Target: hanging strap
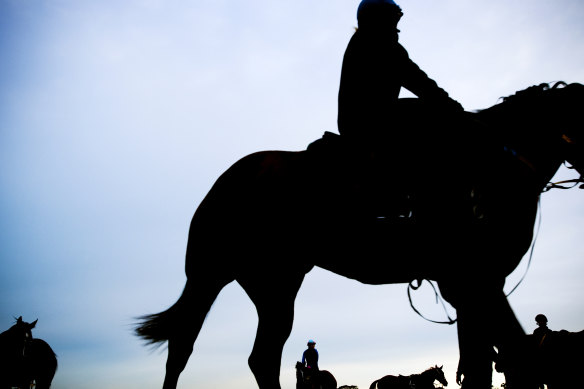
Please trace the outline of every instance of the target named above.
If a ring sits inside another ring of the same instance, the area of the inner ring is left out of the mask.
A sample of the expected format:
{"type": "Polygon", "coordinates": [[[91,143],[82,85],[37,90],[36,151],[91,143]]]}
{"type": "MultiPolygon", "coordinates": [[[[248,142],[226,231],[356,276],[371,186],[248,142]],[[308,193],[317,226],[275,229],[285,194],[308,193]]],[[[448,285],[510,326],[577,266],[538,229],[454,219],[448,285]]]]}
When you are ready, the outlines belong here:
{"type": "Polygon", "coordinates": [[[439,321],[428,319],[417,310],[413,303],[410,290],[416,290],[420,288],[422,283],[425,279],[418,279],[416,280],[412,280],[408,285],[407,292],[410,305],[415,312],[421,317],[426,320],[430,322],[441,324],[447,324],[451,325],[456,323],[457,319],[452,319],[449,315],[443,300],[439,295],[434,285],[431,280],[427,280],[432,287],[434,291],[436,299],[437,304],[439,300],[442,305],[447,317],[448,317],[448,321],[439,321]],[[417,285],[413,284],[417,281],[417,285]]]}

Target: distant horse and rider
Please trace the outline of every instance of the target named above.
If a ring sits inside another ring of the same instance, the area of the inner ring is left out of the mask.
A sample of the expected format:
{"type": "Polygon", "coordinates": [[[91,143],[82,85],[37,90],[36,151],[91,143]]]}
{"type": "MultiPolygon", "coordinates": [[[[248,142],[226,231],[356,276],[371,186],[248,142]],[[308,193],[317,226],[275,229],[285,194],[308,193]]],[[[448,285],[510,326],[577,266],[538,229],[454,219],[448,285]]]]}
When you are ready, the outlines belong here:
{"type": "Polygon", "coordinates": [[[29,389],[33,383],[36,389],[49,389],[57,369],[57,359],[56,355],[49,345],[43,339],[33,338],[32,333],[32,329],[36,326],[38,319],[31,323],[24,322],[20,316],[11,328],[5,331],[0,334],[0,389],[4,389],[16,387],[22,389],[29,389]]]}
{"type": "MultiPolygon", "coordinates": [[[[522,359],[518,361],[521,367],[527,371],[537,387],[542,388],[544,384],[551,389],[576,388],[582,386],[582,366],[584,366],[584,356],[581,351],[584,347],[584,331],[572,332],[566,330],[550,331],[543,337],[539,337],[533,334],[525,335],[520,344],[523,348],[522,359]]],[[[517,367],[514,355],[500,354],[496,369],[506,376],[517,367]]],[[[514,383],[513,376],[506,382],[511,389],[514,383]]]]}
{"type": "MultiPolygon", "coordinates": [[[[420,278],[437,281],[442,296],[456,309],[460,358],[464,362],[467,387],[490,388],[492,373],[492,348],[510,352],[521,349],[520,340],[525,334],[507,300],[503,288],[506,276],[513,271],[531,246],[540,194],[545,191],[556,172],[566,160],[581,176],[584,172],[583,126],[584,85],[559,83],[552,86],[543,83],[520,91],[487,109],[453,118],[409,100],[403,101],[404,128],[410,137],[401,143],[413,158],[401,180],[394,179],[390,170],[382,185],[406,196],[389,196],[384,209],[372,207],[372,193],[363,177],[363,164],[343,155],[341,141],[308,151],[264,151],[245,156],[221,175],[198,207],[191,222],[186,255],[186,285],[180,299],[164,312],[142,317],[135,333],[153,345],[169,341],[164,389],[175,389],[204,321],[219,292],[233,280],[239,283],[255,305],[258,315],[258,330],[248,363],[261,389],[278,388],[282,350],[292,328],[295,298],[306,274],[315,266],[367,284],[409,283],[420,278]],[[448,127],[438,136],[435,128],[448,127]],[[485,315],[499,319],[486,322],[485,315]]],[[[527,367],[514,372],[519,382],[529,382],[527,367]]]]}
{"type": "Polygon", "coordinates": [[[400,375],[396,376],[392,375],[387,375],[375,381],[371,384],[369,389],[435,389],[435,381],[438,381],[442,386],[447,386],[448,384],[441,366],[440,367],[436,366],[430,368],[421,373],[407,376],[400,375]]]}

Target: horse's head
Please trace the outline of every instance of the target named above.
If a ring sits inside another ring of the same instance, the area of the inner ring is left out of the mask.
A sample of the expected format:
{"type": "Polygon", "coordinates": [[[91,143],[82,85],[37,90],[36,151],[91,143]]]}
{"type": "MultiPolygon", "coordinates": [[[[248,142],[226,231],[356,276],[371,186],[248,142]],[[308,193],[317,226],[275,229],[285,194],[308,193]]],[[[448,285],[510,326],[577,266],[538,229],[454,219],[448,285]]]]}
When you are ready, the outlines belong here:
{"type": "Polygon", "coordinates": [[[570,84],[558,82],[553,85],[545,84],[539,84],[517,92],[513,95],[503,98],[503,102],[478,113],[480,119],[489,125],[497,137],[504,143],[506,148],[526,164],[536,175],[540,185],[544,186],[553,176],[561,164],[566,161],[572,165],[582,176],[584,172],[584,138],[582,122],[584,118],[581,113],[584,105],[584,85],[576,83],[570,84]]]}
{"type": "Polygon", "coordinates": [[[32,338],[32,330],[36,325],[38,319],[31,323],[24,322],[20,316],[14,325],[9,329],[1,334],[3,340],[3,344],[7,347],[16,348],[19,352],[23,352],[26,345],[32,338]]]}
{"type": "Polygon", "coordinates": [[[24,322],[21,315],[17,320],[15,325],[12,326],[9,331],[11,331],[12,335],[16,338],[26,340],[32,340],[32,330],[36,325],[38,319],[31,323],[24,322]]]}
{"type": "Polygon", "coordinates": [[[301,362],[297,362],[295,366],[296,371],[296,375],[297,379],[298,380],[302,381],[304,378],[304,366],[301,362]]]}
{"type": "Polygon", "coordinates": [[[443,370],[442,371],[443,366],[438,367],[437,364],[436,366],[429,369],[434,375],[434,380],[436,380],[441,383],[444,387],[448,385],[448,383],[445,377],[443,370]]]}

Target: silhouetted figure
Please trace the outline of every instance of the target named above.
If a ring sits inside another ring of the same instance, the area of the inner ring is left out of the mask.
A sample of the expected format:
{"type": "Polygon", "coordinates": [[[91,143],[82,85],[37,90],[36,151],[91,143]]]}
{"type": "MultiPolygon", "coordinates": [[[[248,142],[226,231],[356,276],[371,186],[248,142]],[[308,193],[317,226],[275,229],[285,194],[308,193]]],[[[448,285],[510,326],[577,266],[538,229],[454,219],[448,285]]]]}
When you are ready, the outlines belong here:
{"type": "Polygon", "coordinates": [[[312,370],[312,372],[316,372],[319,370],[318,363],[319,356],[318,352],[315,347],[316,343],[312,339],[307,342],[308,348],[303,352],[302,359],[302,364],[308,368],[312,370]]]}
{"type": "Polygon", "coordinates": [[[537,339],[538,343],[540,343],[541,344],[547,335],[552,332],[547,326],[548,321],[546,316],[542,314],[538,314],[537,316],[536,314],[535,320],[538,326],[534,331],[533,334],[537,339]]]}
{"type": "MultiPolygon", "coordinates": [[[[536,358],[537,358],[536,362],[541,369],[547,369],[547,359],[544,353],[547,351],[547,347],[544,348],[544,342],[547,336],[553,332],[547,327],[548,318],[543,314],[539,314],[535,316],[535,320],[538,326],[533,332],[535,343],[537,349],[536,358]]],[[[544,389],[544,384],[540,382],[538,385],[538,389],[544,389]]]]}
{"type": "Polygon", "coordinates": [[[401,8],[391,0],[363,0],[360,4],[357,12],[358,28],[352,37],[344,54],[338,100],[338,127],[341,135],[352,138],[352,141],[370,143],[390,131],[396,131],[392,126],[396,115],[395,108],[401,87],[404,87],[431,105],[447,107],[459,111],[463,111],[462,106],[454,100],[419,68],[410,58],[407,51],[398,41],[398,32],[397,25],[403,14],[401,8]]]}

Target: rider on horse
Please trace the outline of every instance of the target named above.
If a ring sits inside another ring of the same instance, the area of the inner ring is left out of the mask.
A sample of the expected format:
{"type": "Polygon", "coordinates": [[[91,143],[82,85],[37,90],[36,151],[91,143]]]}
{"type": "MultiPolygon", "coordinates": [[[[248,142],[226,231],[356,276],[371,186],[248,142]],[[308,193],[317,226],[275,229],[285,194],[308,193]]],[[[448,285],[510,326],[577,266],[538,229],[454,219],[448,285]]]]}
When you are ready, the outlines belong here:
{"type": "Polygon", "coordinates": [[[303,352],[302,359],[302,364],[311,370],[313,373],[319,371],[318,362],[319,357],[318,352],[315,347],[316,344],[315,341],[310,339],[307,344],[308,348],[303,352]]]}
{"type": "Polygon", "coordinates": [[[537,316],[536,314],[535,320],[538,326],[533,332],[533,335],[537,338],[538,344],[539,342],[540,346],[544,339],[551,331],[547,326],[548,321],[546,316],[542,314],[538,314],[537,316]]]}
{"type": "Polygon", "coordinates": [[[401,87],[405,87],[421,99],[428,102],[432,105],[446,108],[452,111],[463,111],[462,106],[454,100],[411,60],[406,50],[398,41],[398,32],[397,25],[403,14],[401,8],[392,0],[363,0],[360,4],[357,12],[358,28],[348,44],[343,60],[338,98],[338,123],[339,133],[344,137],[351,137],[351,142],[375,144],[379,136],[390,131],[396,115],[395,109],[401,87]]]}
{"type": "MultiPolygon", "coordinates": [[[[412,144],[412,131],[427,124],[416,123],[420,118],[429,117],[430,113],[447,114],[449,119],[456,113],[464,113],[464,108],[413,62],[405,49],[398,41],[398,23],[403,14],[401,8],[392,0],[362,0],[357,11],[358,27],[349,42],[343,58],[338,98],[338,130],[341,136],[339,143],[343,150],[339,156],[341,162],[348,164],[340,170],[349,171],[356,168],[356,180],[360,180],[367,202],[373,210],[364,212],[386,216],[409,215],[408,192],[402,187],[398,193],[395,186],[388,187],[391,181],[399,181],[406,187],[414,175],[406,163],[415,158],[416,146],[412,144]],[[416,95],[420,99],[398,99],[402,86],[416,95]],[[387,209],[390,203],[396,205],[387,209]]],[[[331,146],[332,136],[325,134],[331,146]]],[[[449,127],[456,125],[456,121],[450,121],[449,127]]],[[[339,163],[332,163],[338,167],[339,163]]]]}

